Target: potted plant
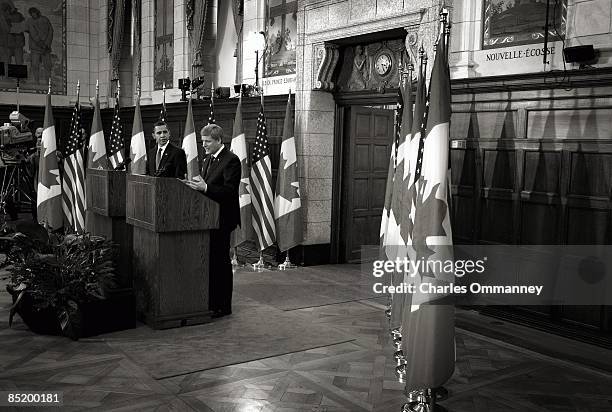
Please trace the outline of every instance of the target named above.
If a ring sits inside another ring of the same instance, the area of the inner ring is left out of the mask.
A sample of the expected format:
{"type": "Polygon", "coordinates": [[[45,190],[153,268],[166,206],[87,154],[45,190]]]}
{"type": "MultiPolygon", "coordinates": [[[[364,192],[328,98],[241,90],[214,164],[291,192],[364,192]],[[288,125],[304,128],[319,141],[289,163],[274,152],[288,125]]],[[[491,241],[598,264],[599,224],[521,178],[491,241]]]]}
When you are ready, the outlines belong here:
{"type": "Polygon", "coordinates": [[[83,336],[84,327],[87,323],[87,308],[89,304],[105,299],[105,290],[113,285],[113,243],[102,238],[88,234],[76,234],[60,235],[51,233],[44,235],[27,235],[18,231],[12,235],[12,245],[7,255],[7,261],[10,283],[6,286],[13,299],[9,322],[10,326],[15,313],[19,314],[31,330],[38,333],[63,334],[74,339],[83,336]]]}

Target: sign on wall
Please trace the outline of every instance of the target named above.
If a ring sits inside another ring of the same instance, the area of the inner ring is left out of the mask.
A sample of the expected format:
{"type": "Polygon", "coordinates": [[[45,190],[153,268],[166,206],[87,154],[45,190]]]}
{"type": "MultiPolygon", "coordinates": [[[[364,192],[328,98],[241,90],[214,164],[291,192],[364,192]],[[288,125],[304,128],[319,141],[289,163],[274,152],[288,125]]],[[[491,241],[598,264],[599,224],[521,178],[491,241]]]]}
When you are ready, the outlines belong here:
{"type": "MultiPolygon", "coordinates": [[[[483,0],[483,24],[482,49],[488,49],[538,43],[543,43],[544,39],[547,10],[547,0],[483,0]]],[[[567,24],[566,20],[567,12],[567,0],[550,0],[548,4],[548,33],[550,42],[561,40],[565,37],[567,24]]]]}
{"type": "MultiPolygon", "coordinates": [[[[27,78],[20,80],[20,91],[40,93],[47,93],[49,78],[51,78],[53,93],[58,94],[66,94],[66,9],[65,0],[0,0],[0,61],[4,63],[6,75],[8,64],[27,65],[27,78]]],[[[16,80],[5,75],[0,77],[0,91],[14,91],[16,87],[16,80]]]]}
{"type": "Polygon", "coordinates": [[[265,94],[282,94],[287,93],[289,88],[295,91],[296,57],[297,29],[297,0],[266,0],[266,49],[264,55],[263,85],[265,94]]]}

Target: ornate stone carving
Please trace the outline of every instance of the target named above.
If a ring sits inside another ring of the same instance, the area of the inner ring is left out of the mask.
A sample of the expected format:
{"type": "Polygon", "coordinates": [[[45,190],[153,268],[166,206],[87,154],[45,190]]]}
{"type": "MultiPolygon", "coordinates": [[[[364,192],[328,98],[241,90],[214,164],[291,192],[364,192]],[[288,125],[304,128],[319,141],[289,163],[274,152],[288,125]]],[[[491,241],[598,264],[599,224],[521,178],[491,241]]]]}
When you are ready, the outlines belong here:
{"type": "Polygon", "coordinates": [[[354,91],[377,90],[382,92],[386,89],[398,87],[399,81],[399,69],[404,67],[408,64],[404,44],[404,38],[345,47],[342,51],[342,62],[337,84],[338,89],[344,91],[354,91]]]}
{"type": "Polygon", "coordinates": [[[417,28],[413,27],[406,27],[405,29],[407,33],[405,40],[405,46],[410,62],[405,63],[411,63],[416,66],[418,59],[417,60],[418,52],[418,35],[417,28]]]}
{"type": "Polygon", "coordinates": [[[318,64],[317,74],[314,89],[329,91],[333,91],[335,87],[334,73],[340,56],[339,46],[331,43],[326,43],[323,45],[315,48],[315,64],[318,64]]]}

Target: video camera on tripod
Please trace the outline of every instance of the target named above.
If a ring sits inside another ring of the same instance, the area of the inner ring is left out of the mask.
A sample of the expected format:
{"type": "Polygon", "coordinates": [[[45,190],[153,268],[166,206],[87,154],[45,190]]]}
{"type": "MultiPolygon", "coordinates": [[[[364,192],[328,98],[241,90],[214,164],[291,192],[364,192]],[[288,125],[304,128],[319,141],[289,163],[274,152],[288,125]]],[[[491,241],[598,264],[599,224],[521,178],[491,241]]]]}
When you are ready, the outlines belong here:
{"type": "Polygon", "coordinates": [[[30,119],[17,111],[13,111],[9,117],[10,123],[5,123],[0,128],[0,159],[6,164],[14,164],[19,163],[25,160],[28,153],[33,148],[34,144],[32,133],[29,128],[30,119]]]}
{"type": "MultiPolygon", "coordinates": [[[[17,164],[26,160],[26,156],[33,148],[35,143],[32,138],[32,133],[29,128],[30,119],[19,112],[19,105],[20,79],[27,78],[27,66],[8,64],[7,77],[15,78],[16,82],[16,90],[17,110],[10,113],[9,118],[10,123],[5,123],[0,128],[0,159],[3,164],[17,164]]],[[[2,62],[2,71],[5,65],[2,62]]]]}
{"type": "Polygon", "coordinates": [[[5,223],[7,214],[13,220],[17,219],[17,212],[23,207],[29,207],[34,214],[36,210],[36,198],[33,179],[37,173],[28,162],[27,156],[33,152],[35,143],[32,137],[32,133],[29,128],[30,119],[20,113],[19,108],[19,80],[27,77],[27,67],[23,65],[13,65],[9,64],[7,77],[12,77],[16,79],[16,91],[17,109],[9,114],[9,122],[0,127],[0,176],[1,180],[0,191],[0,223],[5,223]]]}

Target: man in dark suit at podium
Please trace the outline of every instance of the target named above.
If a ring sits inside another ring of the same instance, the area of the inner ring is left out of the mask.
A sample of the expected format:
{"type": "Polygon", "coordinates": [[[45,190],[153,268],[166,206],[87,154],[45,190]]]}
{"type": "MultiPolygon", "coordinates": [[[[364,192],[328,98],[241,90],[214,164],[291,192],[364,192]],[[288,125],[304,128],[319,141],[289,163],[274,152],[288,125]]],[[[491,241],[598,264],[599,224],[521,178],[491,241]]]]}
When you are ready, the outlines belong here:
{"type": "Polygon", "coordinates": [[[223,145],[223,129],[215,124],[210,124],[202,128],[201,133],[204,148],[207,156],[202,165],[201,176],[197,176],[190,181],[185,181],[188,186],[203,193],[210,198],[219,203],[220,216],[219,229],[211,230],[210,241],[210,272],[209,279],[210,299],[209,308],[213,313],[212,317],[219,317],[231,314],[231,304],[233,284],[233,276],[230,258],[230,234],[240,223],[239,188],[241,173],[241,166],[239,158],[223,145]]]}
{"type": "Polygon", "coordinates": [[[151,176],[160,177],[166,177],[185,178],[187,165],[185,152],[180,148],[173,145],[170,141],[171,134],[167,124],[164,122],[158,121],[154,126],[153,136],[157,143],[157,145],[147,153],[147,174],[151,176]]]}

